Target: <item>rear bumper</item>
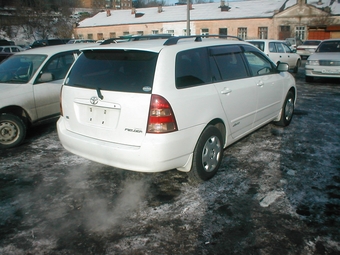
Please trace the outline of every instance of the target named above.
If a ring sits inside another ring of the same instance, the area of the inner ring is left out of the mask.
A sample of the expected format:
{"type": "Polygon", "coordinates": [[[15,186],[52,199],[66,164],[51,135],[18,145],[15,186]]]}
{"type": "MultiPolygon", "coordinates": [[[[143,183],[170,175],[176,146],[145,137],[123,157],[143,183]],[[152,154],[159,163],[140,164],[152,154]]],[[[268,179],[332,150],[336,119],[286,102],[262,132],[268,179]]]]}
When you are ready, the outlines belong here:
{"type": "Polygon", "coordinates": [[[57,123],[57,130],[60,141],[64,148],[72,153],[96,162],[127,170],[142,172],[160,172],[177,168],[181,168],[182,171],[189,171],[191,167],[191,155],[193,151],[203,127],[197,126],[186,130],[165,134],[146,134],[142,146],[131,146],[103,141],[84,136],[68,131],[65,126],[62,116],[57,123]]]}

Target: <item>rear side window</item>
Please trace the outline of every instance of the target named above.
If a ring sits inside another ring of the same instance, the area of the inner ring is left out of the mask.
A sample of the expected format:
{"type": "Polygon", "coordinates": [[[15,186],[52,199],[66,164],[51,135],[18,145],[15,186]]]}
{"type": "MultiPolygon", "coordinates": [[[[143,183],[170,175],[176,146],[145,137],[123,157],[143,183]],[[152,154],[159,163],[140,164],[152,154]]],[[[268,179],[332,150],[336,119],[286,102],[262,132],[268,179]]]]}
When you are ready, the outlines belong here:
{"type": "Polygon", "coordinates": [[[89,88],[114,91],[144,93],[151,93],[154,75],[158,54],[151,52],[132,50],[89,50],[82,53],[72,68],[68,77],[64,85],[79,87],[89,88]]]}
{"type": "Polygon", "coordinates": [[[209,77],[209,72],[207,50],[206,48],[197,48],[195,49],[179,52],[176,57],[176,66],[175,70],[176,80],[176,88],[182,88],[201,85],[208,83],[212,80],[209,77]]]}

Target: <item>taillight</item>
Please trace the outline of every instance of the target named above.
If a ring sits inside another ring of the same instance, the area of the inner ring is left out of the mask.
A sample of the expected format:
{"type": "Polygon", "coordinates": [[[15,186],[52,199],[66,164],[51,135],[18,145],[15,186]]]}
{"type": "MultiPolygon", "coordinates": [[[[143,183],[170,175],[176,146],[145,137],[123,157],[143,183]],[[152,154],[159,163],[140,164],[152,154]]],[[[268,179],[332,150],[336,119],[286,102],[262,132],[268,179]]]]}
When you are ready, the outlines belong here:
{"type": "Polygon", "coordinates": [[[170,104],[169,103],[166,99],[158,95],[152,95],[151,98],[149,114],[148,120],[147,133],[164,133],[176,131],[178,130],[174,114],[170,104]]]}
{"type": "Polygon", "coordinates": [[[60,92],[60,115],[63,116],[62,101],[62,91],[63,87],[62,85],[60,92]]]}

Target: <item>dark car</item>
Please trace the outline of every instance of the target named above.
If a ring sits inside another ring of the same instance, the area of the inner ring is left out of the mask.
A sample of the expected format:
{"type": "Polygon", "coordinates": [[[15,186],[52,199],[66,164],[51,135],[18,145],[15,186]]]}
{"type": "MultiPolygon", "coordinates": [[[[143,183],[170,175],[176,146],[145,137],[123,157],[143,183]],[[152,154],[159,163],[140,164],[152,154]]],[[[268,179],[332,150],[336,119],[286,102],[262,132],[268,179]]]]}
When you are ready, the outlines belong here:
{"type": "Polygon", "coordinates": [[[38,40],[34,42],[31,46],[31,48],[34,48],[46,46],[57,45],[65,44],[71,39],[45,39],[41,40],[38,40]]]}
{"type": "Polygon", "coordinates": [[[9,41],[4,39],[0,39],[0,46],[5,46],[14,45],[14,42],[13,41],[9,41]]]}

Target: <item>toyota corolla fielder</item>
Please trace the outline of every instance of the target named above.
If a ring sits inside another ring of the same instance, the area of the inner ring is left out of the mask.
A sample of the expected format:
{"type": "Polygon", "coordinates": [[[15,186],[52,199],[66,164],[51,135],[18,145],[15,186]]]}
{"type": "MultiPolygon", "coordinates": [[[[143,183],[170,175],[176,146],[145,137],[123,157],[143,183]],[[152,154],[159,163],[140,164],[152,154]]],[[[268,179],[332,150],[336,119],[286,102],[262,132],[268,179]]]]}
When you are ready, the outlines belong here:
{"type": "Polygon", "coordinates": [[[291,122],[297,93],[294,79],[288,71],[288,65],[284,63],[276,65],[254,46],[244,41],[219,39],[214,39],[209,36],[175,37],[165,39],[137,41],[104,45],[85,49],[72,67],[62,88],[61,97],[62,114],[57,124],[58,135],[63,146],[71,152],[91,160],[123,169],[145,172],[156,172],[177,169],[188,173],[191,179],[195,181],[207,180],[215,175],[222,161],[224,148],[271,121],[281,126],[287,126],[291,122]]]}

